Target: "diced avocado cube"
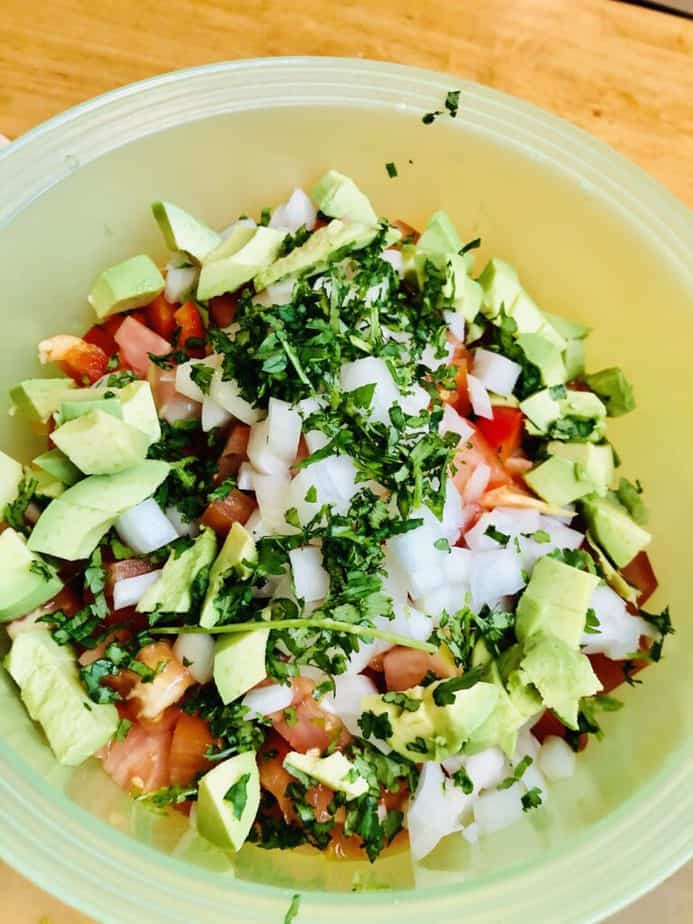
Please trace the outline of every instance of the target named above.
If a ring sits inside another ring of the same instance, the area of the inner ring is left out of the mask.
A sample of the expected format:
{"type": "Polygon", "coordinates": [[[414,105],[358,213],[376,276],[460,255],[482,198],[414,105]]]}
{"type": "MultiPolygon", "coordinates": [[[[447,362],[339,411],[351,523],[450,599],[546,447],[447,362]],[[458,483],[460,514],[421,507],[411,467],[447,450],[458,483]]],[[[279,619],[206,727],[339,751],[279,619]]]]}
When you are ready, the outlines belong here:
{"type": "Polygon", "coordinates": [[[201,262],[223,242],[219,234],[181,208],[169,202],[161,201],[152,203],[152,212],[161,230],[168,248],[174,251],[181,251],[187,253],[197,262],[201,262]]]}
{"type": "Polygon", "coordinates": [[[540,497],[548,503],[560,507],[589,494],[595,491],[595,485],[579,464],[557,456],[553,456],[525,474],[524,479],[528,486],[540,497]]]}
{"type": "Polygon", "coordinates": [[[556,345],[537,333],[520,334],[517,338],[517,342],[528,361],[539,369],[544,386],[551,386],[564,384],[566,380],[566,371],[560,349],[556,345]]]}
{"type": "Polygon", "coordinates": [[[489,666],[487,679],[495,684],[498,690],[498,699],[494,708],[487,718],[474,732],[464,747],[465,754],[472,754],[495,746],[500,747],[510,758],[514,754],[519,730],[532,716],[537,715],[544,709],[541,700],[536,692],[526,687],[521,694],[506,691],[497,663],[492,662],[489,666]]]}
{"type": "Polygon", "coordinates": [[[592,536],[587,531],[586,538],[587,542],[591,550],[595,557],[606,582],[613,590],[627,602],[633,605],[637,605],[640,594],[639,590],[631,586],[614,567],[592,536]]]}
{"type": "Polygon", "coordinates": [[[286,233],[267,227],[258,227],[253,230],[252,237],[238,249],[228,255],[229,241],[225,242],[215,251],[210,254],[202,265],[197,291],[197,298],[206,301],[215,296],[235,291],[273,263],[284,239],[286,233]]]}
{"type": "Polygon", "coordinates": [[[169,473],[170,464],[157,460],[145,460],[138,465],[125,471],[111,475],[92,475],[78,482],[49,504],[40,517],[31,534],[28,545],[30,550],[68,560],[87,559],[100,540],[122,514],[152,495],[169,473]]]}
{"type": "Polygon", "coordinates": [[[89,699],[80,682],[76,660],[70,647],[57,645],[48,631],[38,629],[17,635],[5,662],[6,668],[20,688],[20,693],[32,719],[39,722],[58,761],[65,766],[77,766],[105,745],[117,730],[119,718],[115,706],[108,704],[98,705],[89,699]]]}
{"type": "Polygon", "coordinates": [[[462,315],[470,326],[481,310],[483,298],[483,291],[478,283],[465,274],[461,273],[459,262],[460,258],[453,256],[451,260],[451,278],[444,288],[444,294],[452,296],[454,287],[454,307],[462,315]]]}
{"type": "Polygon", "coordinates": [[[260,779],[254,752],[248,751],[225,760],[204,775],[199,783],[196,823],[199,834],[222,849],[238,851],[246,840],[256,816],[260,800],[260,779]]]}
{"type": "Polygon", "coordinates": [[[27,476],[35,482],[35,494],[39,497],[53,499],[59,496],[63,493],[66,487],[63,482],[41,469],[27,469],[27,476]]]}
{"type": "Polygon", "coordinates": [[[445,258],[458,253],[462,247],[462,242],[452,221],[447,213],[443,211],[437,211],[432,216],[417,243],[416,247],[418,252],[429,254],[437,254],[445,258]]]}
{"type": "Polygon", "coordinates": [[[150,384],[144,381],[134,381],[119,390],[118,396],[122,409],[123,420],[129,425],[139,430],[146,435],[149,444],[157,442],[161,437],[161,429],[159,419],[150,384]]]}
{"type": "Polygon", "coordinates": [[[591,328],[579,322],[561,317],[544,311],[544,315],[549,324],[555,329],[557,333],[567,341],[574,340],[584,340],[590,332],[591,328]]]}
{"type": "Polygon", "coordinates": [[[230,572],[234,572],[240,581],[248,578],[250,574],[249,566],[257,560],[257,553],[253,538],[241,524],[236,522],[232,526],[220,551],[210,571],[209,584],[201,612],[200,625],[205,628],[211,628],[218,622],[219,616],[215,604],[216,598],[226,576],[230,572]]]}
{"type": "Polygon", "coordinates": [[[632,484],[627,478],[621,478],[615,492],[615,498],[628,512],[635,522],[642,526],[646,525],[648,520],[648,512],[642,497],[642,490],[640,486],[632,484]]]}
{"type": "Polygon", "coordinates": [[[584,341],[579,339],[572,339],[567,341],[565,350],[563,355],[566,371],[566,381],[572,381],[579,378],[584,374],[585,368],[585,354],[584,341]]]}
{"type": "Polygon", "coordinates": [[[344,175],[335,170],[329,170],[314,187],[312,191],[312,197],[324,215],[338,219],[343,219],[347,218],[354,222],[370,225],[377,224],[377,216],[369,200],[350,177],[344,175]]]}
{"type": "Polygon", "coordinates": [[[650,544],[652,537],[650,533],[634,521],[623,507],[608,497],[600,497],[595,494],[584,498],[581,503],[582,512],[589,526],[591,534],[615,565],[619,568],[625,567],[636,555],[650,544]]]}
{"type": "Polygon", "coordinates": [[[94,410],[59,427],[52,434],[52,439],[56,446],[84,473],[90,475],[107,475],[123,472],[144,461],[149,444],[147,437],[142,431],[131,426],[120,419],[100,410],[94,410]]]}
{"type": "Polygon", "coordinates": [[[9,456],[0,451],[0,523],[4,518],[4,511],[7,505],[11,503],[17,498],[19,487],[23,477],[23,468],[21,464],[9,456]]]}
{"type": "Polygon", "coordinates": [[[56,378],[54,379],[31,379],[23,381],[11,389],[10,396],[14,410],[31,419],[46,423],[59,406],[62,401],[77,391],[75,384],[70,378],[56,378]]]}
{"type": "Polygon", "coordinates": [[[533,686],[539,693],[545,706],[553,710],[567,727],[577,730],[579,701],[598,692],[603,687],[595,674],[587,657],[555,635],[550,636],[538,634],[527,641],[519,672],[522,681],[533,686]]]}
{"type": "Polygon", "coordinates": [[[589,387],[602,399],[606,406],[608,416],[615,417],[623,415],[633,410],[636,405],[631,385],[620,368],[608,368],[586,376],[586,381],[589,387]]]}
{"type": "Polygon", "coordinates": [[[536,428],[539,433],[545,433],[553,423],[561,417],[561,406],[558,400],[553,398],[549,389],[542,389],[520,403],[520,408],[523,413],[536,428]]]}
{"type": "Polygon", "coordinates": [[[368,791],[368,784],[364,777],[359,775],[355,765],[339,752],[335,752],[326,757],[320,757],[318,752],[301,753],[293,751],[287,754],[283,762],[284,768],[299,779],[306,776],[328,787],[334,791],[344,793],[348,802],[363,795],[368,791]]]}
{"type": "Polygon", "coordinates": [[[83,476],[78,468],[58,449],[52,449],[36,457],[33,461],[33,465],[41,469],[68,487],[77,482],[83,476]]]}
{"type": "Polygon", "coordinates": [[[602,496],[606,494],[614,478],[614,467],[613,450],[608,443],[599,444],[552,441],[547,444],[547,450],[550,455],[559,457],[577,463],[593,484],[595,492],[602,496]]]}
{"type": "Polygon", "coordinates": [[[11,528],[6,528],[0,535],[0,622],[6,622],[18,618],[35,609],[54,597],[64,587],[54,570],[29,550],[23,537],[11,528]]]}
{"type": "Polygon", "coordinates": [[[257,274],[254,281],[255,290],[259,291],[287,276],[315,273],[321,271],[326,265],[328,260],[339,252],[362,248],[370,244],[378,232],[378,227],[354,222],[348,224],[336,219],[314,231],[304,244],[296,248],[285,256],[279,258],[257,274]]]}
{"type": "Polygon", "coordinates": [[[162,292],[165,286],[164,278],[154,262],[147,255],[138,255],[113,266],[101,273],[95,281],[88,298],[98,318],[102,319],[112,314],[127,311],[147,305],[162,292]]]}
{"type": "Polygon", "coordinates": [[[491,320],[499,315],[503,309],[507,314],[522,290],[517,272],[511,264],[497,258],[492,258],[488,263],[478,278],[479,283],[484,291],[484,312],[491,320]]]}
{"type": "Polygon", "coordinates": [[[538,634],[554,635],[568,645],[577,649],[585,625],[587,610],[592,593],[599,583],[599,579],[594,575],[568,565],[546,555],[536,563],[529,582],[518,604],[515,630],[518,639],[523,642],[538,634]]]}
{"type": "Polygon", "coordinates": [[[217,548],[216,537],[212,530],[204,528],[192,545],[179,554],[171,553],[157,581],[147,589],[137,605],[138,611],[147,613],[157,610],[165,612],[188,613],[193,603],[193,589],[202,572],[210,567],[215,557],[217,548]]]}
{"type": "Polygon", "coordinates": [[[269,630],[262,629],[230,634],[217,640],[215,648],[213,674],[216,687],[224,705],[232,702],[262,681],[267,675],[265,659],[269,630]]]}
{"type": "Polygon", "coordinates": [[[60,424],[64,424],[97,410],[113,417],[122,419],[123,413],[121,402],[117,397],[101,398],[97,397],[83,400],[69,400],[61,402],[56,417],[60,424]]]}

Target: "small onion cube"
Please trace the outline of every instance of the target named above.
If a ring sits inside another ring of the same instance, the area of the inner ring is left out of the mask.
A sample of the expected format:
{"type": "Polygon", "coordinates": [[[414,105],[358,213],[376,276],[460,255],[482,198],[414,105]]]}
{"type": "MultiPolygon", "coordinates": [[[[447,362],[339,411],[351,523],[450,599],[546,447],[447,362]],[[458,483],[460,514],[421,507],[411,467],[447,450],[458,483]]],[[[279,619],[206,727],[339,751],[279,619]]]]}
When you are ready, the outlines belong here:
{"type": "Polygon", "coordinates": [[[212,679],[214,658],[215,644],[213,636],[201,633],[184,633],[179,635],[173,647],[173,652],[177,660],[186,667],[195,680],[201,684],[206,684],[212,679]]]}
{"type": "Polygon", "coordinates": [[[544,740],[539,753],[538,760],[539,768],[546,778],[551,782],[569,778],[574,774],[576,765],[576,755],[572,748],[563,739],[556,736],[548,736],[544,740]]]}
{"type": "Polygon", "coordinates": [[[266,419],[255,424],[251,428],[247,448],[248,457],[251,463],[258,473],[265,475],[282,475],[288,472],[288,462],[271,451],[269,440],[269,418],[266,419]]]}
{"type": "Polygon", "coordinates": [[[474,470],[464,488],[463,495],[464,502],[470,504],[478,500],[485,492],[490,480],[491,474],[491,469],[486,463],[479,463],[474,470]]]}
{"type": "Polygon", "coordinates": [[[271,684],[266,686],[256,688],[246,693],[241,702],[250,712],[245,718],[251,719],[260,716],[266,716],[284,709],[290,706],[293,698],[293,691],[291,687],[277,684],[271,684]]]}
{"type": "Polygon", "coordinates": [[[387,249],[382,252],[381,257],[384,261],[390,264],[401,279],[404,275],[404,263],[402,254],[400,250],[391,249],[387,249]]]}
{"type": "Polygon", "coordinates": [[[167,266],[164,296],[170,304],[182,303],[191,293],[196,286],[199,274],[199,268],[191,266],[177,266],[171,261],[167,266]]]}
{"type": "Polygon", "coordinates": [[[267,442],[269,450],[272,454],[289,464],[295,460],[302,427],[301,415],[286,402],[275,398],[270,398],[268,407],[267,428],[267,442]]]}
{"type": "Polygon", "coordinates": [[[201,428],[203,432],[208,432],[213,429],[223,427],[231,421],[232,415],[209,397],[205,397],[202,404],[201,423],[201,428]]]}
{"type": "Polygon", "coordinates": [[[166,516],[154,499],[150,498],[144,501],[122,514],[115,523],[115,527],[121,540],[138,554],[147,554],[164,546],[178,538],[178,534],[172,523],[166,516]]]}
{"type": "Polygon", "coordinates": [[[329,576],[322,563],[322,553],[319,548],[312,546],[294,549],[289,552],[289,557],[296,596],[307,602],[312,602],[324,599],[329,591],[329,576]]]}
{"type": "Polygon", "coordinates": [[[444,318],[452,335],[459,341],[463,341],[465,333],[465,319],[462,313],[454,310],[449,310],[444,312],[444,318]]]}
{"type": "Polygon", "coordinates": [[[294,233],[304,226],[310,231],[315,227],[317,216],[317,210],[315,205],[307,194],[301,188],[296,188],[286,203],[277,207],[272,214],[269,225],[273,229],[285,229],[292,233],[294,233]]]}
{"type": "Polygon", "coordinates": [[[479,833],[483,835],[494,833],[513,824],[521,818],[523,813],[523,807],[521,799],[523,789],[518,782],[507,789],[488,792],[480,796],[474,803],[474,819],[478,826],[479,833]]]}
{"type": "Polygon", "coordinates": [[[142,597],[147,589],[157,581],[161,573],[161,569],[153,571],[120,580],[115,583],[113,589],[113,607],[115,611],[136,605],[142,597]]]}
{"type": "Polygon", "coordinates": [[[440,433],[453,432],[459,436],[461,442],[468,441],[474,432],[474,428],[449,404],[444,406],[442,419],[440,425],[440,433]]]}
{"type": "Polygon", "coordinates": [[[467,384],[470,398],[473,410],[476,415],[488,419],[493,419],[493,410],[487,389],[479,379],[470,373],[467,377],[467,384]]]}
{"type": "Polygon", "coordinates": [[[519,364],[498,353],[479,348],[474,353],[473,374],[483,385],[487,390],[506,397],[512,394],[522,369],[519,364]]]}

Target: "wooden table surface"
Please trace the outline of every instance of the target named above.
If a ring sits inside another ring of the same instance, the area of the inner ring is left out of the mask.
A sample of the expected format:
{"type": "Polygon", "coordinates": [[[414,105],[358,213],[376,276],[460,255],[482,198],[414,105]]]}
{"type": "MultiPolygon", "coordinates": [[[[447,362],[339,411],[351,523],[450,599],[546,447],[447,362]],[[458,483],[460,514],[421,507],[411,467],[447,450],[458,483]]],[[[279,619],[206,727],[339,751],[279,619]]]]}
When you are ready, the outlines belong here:
{"type": "MultiPolygon", "coordinates": [[[[169,70],[227,59],[274,55],[339,55],[384,59],[447,71],[520,96],[592,132],[650,172],[688,205],[693,206],[693,21],[609,0],[375,0],[175,0],[120,0],[116,4],[85,0],[2,0],[0,16],[0,130],[12,138],[72,105],[114,87],[169,70]]],[[[0,921],[15,924],[37,924],[44,914],[52,924],[80,924],[87,920],[44,895],[13,872],[0,866],[3,894],[0,921]]],[[[664,924],[689,921],[693,902],[693,877],[689,868],[612,922],[648,923],[655,919],[664,924]]]]}

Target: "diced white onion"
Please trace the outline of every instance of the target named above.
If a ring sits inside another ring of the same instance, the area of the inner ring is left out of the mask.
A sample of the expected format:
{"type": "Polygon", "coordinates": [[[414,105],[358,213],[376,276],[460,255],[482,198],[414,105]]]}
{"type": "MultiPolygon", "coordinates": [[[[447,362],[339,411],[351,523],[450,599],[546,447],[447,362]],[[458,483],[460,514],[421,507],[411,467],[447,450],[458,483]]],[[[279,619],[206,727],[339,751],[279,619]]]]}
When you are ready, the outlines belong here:
{"type": "MultiPolygon", "coordinates": [[[[199,268],[192,266],[177,266],[175,260],[167,264],[166,280],[164,294],[167,301],[172,304],[181,303],[187,298],[196,286],[199,274],[199,268]]],[[[181,263],[185,259],[184,255],[180,255],[181,263]]]]}
{"type": "Polygon", "coordinates": [[[256,222],[250,218],[242,218],[235,221],[219,233],[223,241],[224,240],[228,239],[235,230],[239,227],[248,227],[252,228],[256,227],[256,222]]]}
{"type": "Polygon", "coordinates": [[[212,379],[209,396],[218,404],[239,420],[248,425],[253,425],[259,420],[262,414],[260,409],[252,405],[240,395],[239,386],[235,380],[222,381],[220,370],[217,370],[212,379]]]}
{"type": "Polygon", "coordinates": [[[367,677],[360,674],[339,674],[334,677],[335,687],[335,693],[327,692],[320,702],[322,707],[338,715],[351,734],[358,736],[362,734],[357,721],[363,712],[362,705],[363,699],[367,696],[378,692],[375,684],[367,677]]]}
{"type": "Polygon", "coordinates": [[[499,602],[501,597],[514,594],[524,587],[526,582],[522,571],[521,558],[509,548],[490,551],[472,552],[470,573],[470,584],[473,609],[478,613],[485,604],[493,608],[499,602]]]}
{"type": "Polygon", "coordinates": [[[114,609],[115,611],[136,605],[142,597],[147,589],[157,581],[161,573],[161,569],[128,578],[122,579],[116,582],[113,587],[113,599],[114,609]]]}
{"type": "Polygon", "coordinates": [[[250,710],[246,717],[250,719],[271,714],[287,708],[292,703],[293,693],[291,686],[285,686],[277,684],[272,684],[256,688],[246,693],[241,702],[250,710]]]}
{"type": "Polygon", "coordinates": [[[520,365],[500,354],[480,348],[474,352],[473,374],[483,385],[487,390],[506,397],[512,394],[522,369],[520,365]]]}
{"type": "Polygon", "coordinates": [[[468,757],[465,764],[466,772],[473,784],[475,793],[497,786],[501,782],[507,777],[508,764],[502,751],[496,747],[491,747],[468,757]]]}
{"type": "Polygon", "coordinates": [[[399,403],[404,413],[412,416],[416,416],[422,411],[428,408],[430,401],[430,396],[425,388],[417,384],[413,384],[407,394],[402,394],[399,399],[399,403]]]}
{"type": "Polygon", "coordinates": [[[523,792],[519,782],[507,789],[488,792],[480,796],[474,803],[474,817],[481,835],[491,834],[511,825],[522,817],[523,809],[521,798],[523,792]]]}
{"type": "Polygon", "coordinates": [[[192,400],[201,403],[205,400],[205,395],[196,383],[192,380],[191,375],[192,369],[198,365],[206,365],[215,368],[220,364],[221,357],[215,354],[203,360],[190,360],[181,364],[176,367],[175,378],[175,389],[179,394],[192,400]]]}
{"type": "Polygon", "coordinates": [[[443,557],[447,552],[436,549],[434,544],[440,535],[430,526],[424,525],[405,533],[391,538],[387,544],[397,568],[405,575],[405,579],[412,596],[418,599],[443,583],[443,557]]]}
{"type": "Polygon", "coordinates": [[[444,365],[449,364],[455,347],[450,343],[446,341],[442,357],[437,355],[438,352],[436,347],[430,344],[425,347],[419,360],[421,364],[433,371],[444,365]]]}
{"type": "Polygon", "coordinates": [[[163,419],[172,424],[182,421],[194,420],[200,417],[201,407],[199,403],[188,398],[175,394],[165,402],[159,409],[159,416],[163,419]]]}
{"type": "Polygon", "coordinates": [[[477,416],[489,419],[493,419],[493,411],[490,399],[486,388],[482,382],[472,374],[467,374],[467,385],[472,406],[474,412],[477,416]]]}
{"type": "Polygon", "coordinates": [[[296,596],[307,602],[312,602],[324,599],[329,591],[329,576],[322,563],[322,553],[319,548],[312,546],[294,549],[289,552],[289,557],[296,596]]]}
{"type": "Polygon", "coordinates": [[[314,230],[317,218],[317,208],[306,193],[301,188],[295,188],[287,203],[277,207],[273,212],[268,226],[275,229],[285,229],[292,233],[294,233],[304,226],[309,230],[314,230]]]}
{"type": "Polygon", "coordinates": [[[171,506],[166,508],[165,513],[166,516],[172,524],[178,536],[189,536],[193,533],[194,529],[193,523],[187,522],[184,520],[178,508],[171,506]]]}
{"type": "Polygon", "coordinates": [[[186,667],[196,681],[201,684],[206,684],[212,679],[215,647],[213,636],[201,633],[184,633],[179,635],[173,647],[173,651],[177,660],[186,667]]]}
{"type": "Polygon", "coordinates": [[[286,464],[290,464],[295,460],[302,427],[301,415],[286,402],[272,397],[268,405],[267,429],[268,448],[273,455],[283,460],[286,464]]]}
{"type": "Polygon", "coordinates": [[[267,307],[287,305],[291,302],[296,281],[294,277],[289,276],[287,278],[268,286],[253,297],[253,303],[267,307]]]}
{"type": "Polygon", "coordinates": [[[462,818],[471,802],[471,797],[466,795],[446,778],[439,764],[432,762],[424,762],[417,787],[410,804],[407,819],[411,852],[414,861],[418,861],[431,852],[443,837],[463,828],[462,818]]]}
{"type": "Polygon", "coordinates": [[[290,479],[288,475],[277,474],[271,475],[265,475],[257,474],[254,479],[256,498],[258,503],[260,515],[267,531],[276,531],[284,534],[294,531],[285,521],[285,514],[290,505],[290,479]]]}
{"type": "Polygon", "coordinates": [[[544,740],[539,753],[538,762],[540,770],[546,777],[551,782],[569,778],[575,773],[576,755],[572,748],[561,738],[554,736],[548,736],[544,740]]]}
{"type": "Polygon", "coordinates": [[[296,507],[301,523],[306,524],[319,510],[322,505],[328,504],[332,506],[335,512],[342,515],[346,513],[352,498],[361,485],[356,485],[356,469],[352,459],[347,456],[330,456],[299,471],[291,483],[291,503],[287,505],[296,507]],[[306,501],[306,495],[314,486],[316,490],[316,501],[306,501]]]}
{"type": "Polygon", "coordinates": [[[172,523],[166,516],[154,499],[150,498],[144,501],[122,514],[115,523],[115,528],[121,540],[138,554],[147,554],[160,548],[178,538],[178,534],[172,523]]]}
{"type": "Polygon", "coordinates": [[[588,654],[602,653],[612,660],[623,660],[638,649],[640,636],[647,633],[648,625],[643,619],[628,612],[626,605],[622,598],[606,585],[600,585],[593,591],[589,605],[594,611],[599,622],[596,632],[583,633],[581,640],[583,651],[588,654]]]}
{"type": "Polygon", "coordinates": [[[237,485],[240,490],[245,491],[254,491],[254,477],[258,474],[256,470],[249,462],[245,461],[240,466],[237,477],[237,485]]]}
{"type": "Polygon", "coordinates": [[[323,448],[329,443],[329,439],[322,431],[312,430],[304,433],[305,440],[309,453],[312,454],[323,448]]]}
{"type": "Polygon", "coordinates": [[[265,419],[251,426],[247,449],[247,453],[251,463],[258,473],[265,475],[288,475],[288,463],[271,451],[269,440],[269,418],[265,419]]]}
{"type": "Polygon", "coordinates": [[[476,525],[465,534],[466,543],[473,550],[488,550],[497,549],[500,544],[490,536],[486,535],[487,530],[492,526],[505,535],[512,537],[527,534],[531,535],[540,528],[540,515],[536,510],[528,509],[502,508],[498,507],[480,517],[476,525]]]}
{"type": "Polygon", "coordinates": [[[466,503],[471,504],[478,500],[484,493],[490,481],[491,471],[490,467],[485,463],[479,463],[476,467],[465,485],[463,492],[463,498],[466,503]]]}
{"type": "Polygon", "coordinates": [[[473,845],[477,843],[479,838],[479,828],[475,821],[463,828],[462,835],[467,842],[473,845]]]}
{"type": "Polygon", "coordinates": [[[400,393],[384,360],[373,357],[367,357],[342,365],[340,372],[340,382],[342,390],[346,392],[354,390],[365,385],[374,384],[375,388],[369,410],[370,416],[381,423],[389,423],[389,410],[400,398],[400,393]]]}
{"type": "Polygon", "coordinates": [[[201,423],[201,428],[203,432],[208,432],[213,429],[223,427],[231,421],[232,415],[210,398],[205,396],[202,406],[201,423]]]}
{"type": "Polygon", "coordinates": [[[460,442],[468,441],[474,432],[474,428],[450,405],[446,404],[443,410],[443,414],[440,426],[440,430],[441,434],[448,432],[455,432],[460,438],[460,442]]]}
{"type": "Polygon", "coordinates": [[[384,261],[388,262],[393,268],[400,278],[402,278],[404,274],[404,266],[402,254],[400,250],[391,249],[387,249],[382,252],[381,257],[384,261]]]}
{"type": "Polygon", "coordinates": [[[444,318],[452,335],[459,341],[464,341],[465,329],[465,319],[462,313],[454,310],[449,310],[444,312],[444,318]]]}

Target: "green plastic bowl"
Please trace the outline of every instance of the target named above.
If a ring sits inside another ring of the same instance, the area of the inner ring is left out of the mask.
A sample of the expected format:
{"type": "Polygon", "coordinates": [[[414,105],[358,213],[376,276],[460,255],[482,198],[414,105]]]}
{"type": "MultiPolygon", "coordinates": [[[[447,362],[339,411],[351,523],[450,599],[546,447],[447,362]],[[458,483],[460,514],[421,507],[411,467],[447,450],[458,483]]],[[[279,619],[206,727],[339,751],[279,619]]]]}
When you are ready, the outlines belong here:
{"type": "MultiPolygon", "coordinates": [[[[230,921],[281,923],[292,892],[302,892],[300,924],[368,922],[472,921],[476,924],[595,921],[631,901],[683,864],[691,854],[693,746],[693,621],[689,618],[693,361],[693,227],[690,213],[654,181],[598,141],[525,103],[450,76],[375,62],[320,58],[290,58],[226,63],[166,75],[89,101],[30,132],[0,154],[0,316],[3,330],[2,395],[11,383],[36,371],[36,342],[46,335],[82,331],[91,321],[85,295],[100,268],[143,250],[163,260],[164,248],[148,210],[151,199],[171,199],[220,227],[240,213],[279,202],[295,184],[308,184],[330,165],[356,177],[381,212],[419,225],[436,208],[450,210],[466,239],[483,236],[479,265],[492,252],[514,262],[541,306],[594,325],[588,352],[592,368],[621,363],[636,386],[639,413],[613,423],[613,437],[631,475],[645,483],[656,540],[652,551],[663,590],[654,604],[670,603],[678,626],[661,665],[647,671],[645,685],[623,690],[624,711],[604,717],[606,737],[580,757],[576,777],[552,788],[548,804],[514,827],[471,846],[451,837],[414,872],[405,852],[372,866],[300,853],[277,853],[246,846],[234,862],[190,834],[182,818],[162,819],[133,804],[102,774],[96,762],[71,772],[57,766],[4,674],[0,681],[0,847],[4,858],[36,883],[105,923],[230,921]],[[422,113],[440,108],[447,90],[462,88],[461,115],[422,125],[422,113]],[[384,164],[393,161],[400,175],[389,179],[384,164]],[[354,880],[369,890],[349,894],[354,880]]],[[[27,460],[32,447],[26,428],[2,414],[0,445],[27,460]]]]}

